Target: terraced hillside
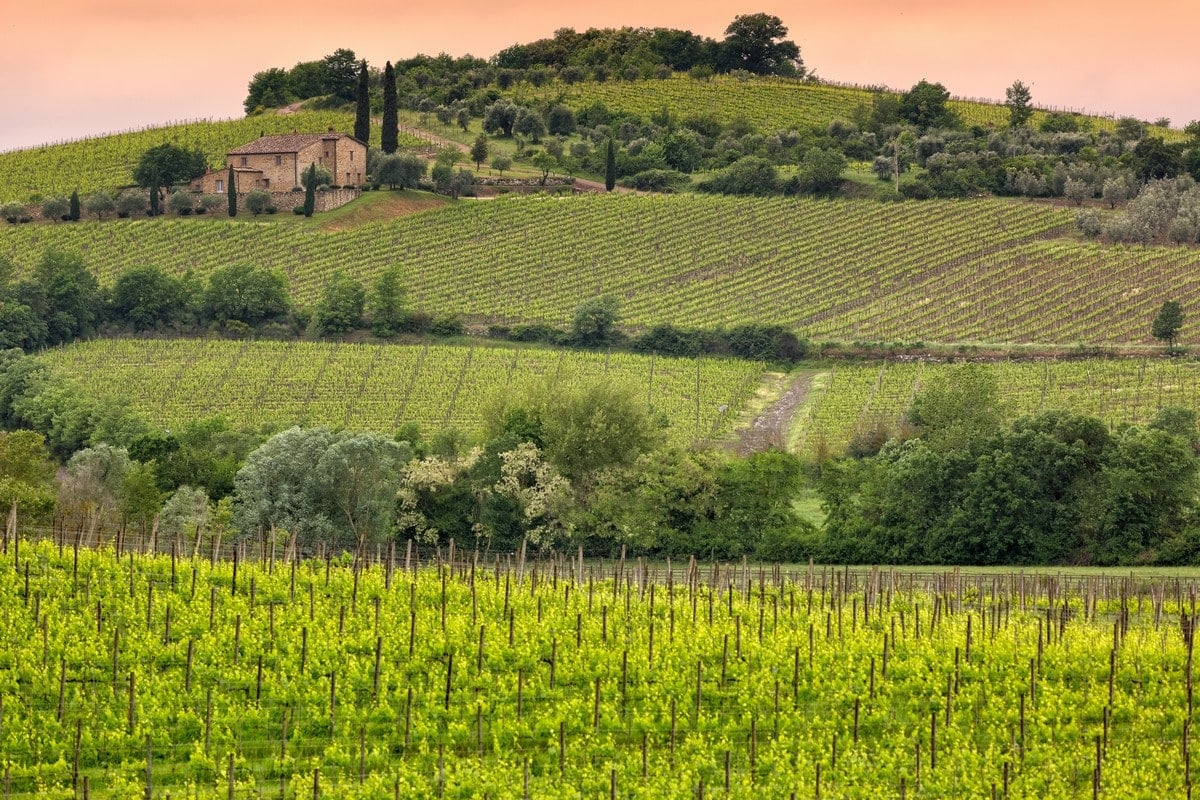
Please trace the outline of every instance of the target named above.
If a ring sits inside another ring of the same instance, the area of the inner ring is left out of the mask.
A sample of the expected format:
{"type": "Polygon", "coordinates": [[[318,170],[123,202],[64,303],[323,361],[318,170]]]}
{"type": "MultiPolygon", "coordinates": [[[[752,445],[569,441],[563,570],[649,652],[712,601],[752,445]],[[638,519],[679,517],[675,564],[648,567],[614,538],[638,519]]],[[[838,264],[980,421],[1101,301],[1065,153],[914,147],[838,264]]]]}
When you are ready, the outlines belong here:
{"type": "MultiPolygon", "coordinates": [[[[183,147],[200,149],[213,167],[221,167],[228,151],[260,136],[297,132],[352,131],[354,115],[340,112],[300,112],[292,115],[272,114],[232,120],[191,122],[0,153],[0,202],[12,200],[26,201],[33,194],[48,196],[77,190],[84,194],[98,190],[112,191],[132,183],[132,171],[142,153],[150,148],[167,142],[183,147]]],[[[415,139],[402,135],[400,144],[404,146],[421,144],[415,139]]],[[[377,145],[378,129],[371,134],[377,145]]]]}
{"type": "Polygon", "coordinates": [[[762,376],[762,365],[737,360],[675,359],[624,354],[599,354],[513,347],[334,344],[330,343],[176,340],[96,340],[48,352],[43,356],[58,372],[91,395],[124,397],[147,420],[169,428],[219,413],[235,424],[251,427],[295,423],[391,433],[404,423],[417,423],[426,435],[451,425],[468,432],[479,431],[484,407],[497,389],[517,385],[541,375],[559,375],[567,379],[605,373],[638,386],[650,407],[669,418],[668,436],[679,445],[725,431],[762,376]]]}
{"type": "MultiPolygon", "coordinates": [[[[705,196],[586,196],[561,199],[538,197],[459,203],[401,219],[328,233],[285,220],[257,222],[203,219],[88,222],[71,225],[0,226],[0,252],[27,270],[47,248],[77,249],[106,284],[132,265],[153,264],[178,273],[191,269],[201,276],[237,260],[283,271],[298,302],[314,301],[330,272],[341,268],[367,282],[392,264],[402,267],[410,304],[431,313],[459,313],[472,323],[543,321],[565,324],[580,301],[608,292],[618,295],[625,325],[646,326],[667,322],[700,328],[754,321],[778,322],[812,337],[857,340],[1128,343],[1149,341],[1149,322],[1164,299],[1200,300],[1200,250],[1181,247],[1107,246],[1054,236],[1070,235],[1072,211],[1043,204],[996,199],[895,204],[789,199],[743,199],[705,196]]],[[[1200,339],[1200,318],[1190,314],[1181,341],[1200,339]]]]}
{"type": "MultiPolygon", "coordinates": [[[[1113,426],[1149,422],[1162,406],[1177,405],[1200,411],[1200,362],[1163,360],[1086,360],[1068,362],[994,363],[986,366],[996,374],[1006,414],[1010,417],[1056,409],[1065,409],[1097,417],[1113,426]]],[[[881,427],[893,430],[922,384],[948,365],[928,363],[840,364],[815,374],[805,404],[797,413],[793,442],[801,452],[813,453],[823,448],[840,453],[853,436],[881,427]]]]}
{"type": "MultiPolygon", "coordinates": [[[[568,85],[556,80],[536,89],[525,83],[509,93],[514,96],[560,101],[577,110],[600,102],[611,111],[633,113],[646,118],[660,114],[665,105],[677,119],[707,115],[725,124],[740,119],[763,133],[787,128],[824,127],[835,119],[850,120],[861,105],[871,106],[872,92],[865,89],[812,83],[779,77],[745,77],[717,76],[703,81],[678,74],[664,80],[584,82],[568,85]]],[[[1005,127],[1010,113],[1004,104],[954,100],[949,104],[966,125],[1005,127]]],[[[1115,120],[1107,117],[1088,117],[1096,131],[1115,127],[1115,120]]],[[[1181,132],[1155,127],[1152,133],[1171,140],[1181,137],[1181,132]]],[[[1036,127],[1047,114],[1040,110],[1034,113],[1032,124],[1036,127]]]]}

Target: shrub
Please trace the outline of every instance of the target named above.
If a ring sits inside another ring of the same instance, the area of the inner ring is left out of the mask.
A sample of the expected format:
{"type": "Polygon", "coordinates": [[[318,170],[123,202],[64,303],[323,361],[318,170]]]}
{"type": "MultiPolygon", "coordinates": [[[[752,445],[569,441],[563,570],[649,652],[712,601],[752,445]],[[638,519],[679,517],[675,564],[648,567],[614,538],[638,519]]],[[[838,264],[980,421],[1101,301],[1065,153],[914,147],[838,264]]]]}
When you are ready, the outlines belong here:
{"type": "Polygon", "coordinates": [[[45,219],[52,220],[67,219],[70,211],[70,204],[67,198],[61,197],[52,197],[45,200],[42,205],[42,215],[45,219]]]}
{"type": "Polygon", "coordinates": [[[17,202],[9,202],[0,207],[0,214],[9,224],[16,224],[18,220],[27,214],[27,210],[24,204],[17,202]]]}
{"type": "Polygon", "coordinates": [[[1103,219],[1099,211],[1095,209],[1085,209],[1076,213],[1075,218],[1075,223],[1078,229],[1088,238],[1094,238],[1100,235],[1103,230],[1103,219]]]}
{"type": "Polygon", "coordinates": [[[462,335],[465,331],[464,325],[458,317],[454,315],[437,316],[428,327],[430,333],[439,336],[457,336],[462,335]]]}
{"type": "Polygon", "coordinates": [[[168,210],[177,213],[182,216],[190,214],[194,208],[194,202],[190,193],[184,190],[179,190],[172,193],[167,200],[167,204],[168,210]]]}
{"type": "Polygon", "coordinates": [[[227,205],[227,197],[216,194],[206,194],[201,197],[199,203],[199,207],[202,212],[210,212],[215,211],[223,206],[227,205]]]}
{"type": "Polygon", "coordinates": [[[130,215],[143,213],[147,207],[147,197],[141,193],[134,190],[128,190],[119,195],[116,201],[116,208],[118,216],[122,218],[128,218],[130,215]]]}
{"type": "Polygon", "coordinates": [[[270,214],[270,209],[274,208],[271,202],[271,196],[267,191],[260,189],[255,189],[246,194],[245,201],[246,209],[256,216],[265,212],[270,214]]]}
{"type": "Polygon", "coordinates": [[[684,174],[675,170],[657,169],[649,169],[621,179],[618,183],[620,186],[637,190],[669,193],[677,190],[688,184],[690,179],[684,174]]]}

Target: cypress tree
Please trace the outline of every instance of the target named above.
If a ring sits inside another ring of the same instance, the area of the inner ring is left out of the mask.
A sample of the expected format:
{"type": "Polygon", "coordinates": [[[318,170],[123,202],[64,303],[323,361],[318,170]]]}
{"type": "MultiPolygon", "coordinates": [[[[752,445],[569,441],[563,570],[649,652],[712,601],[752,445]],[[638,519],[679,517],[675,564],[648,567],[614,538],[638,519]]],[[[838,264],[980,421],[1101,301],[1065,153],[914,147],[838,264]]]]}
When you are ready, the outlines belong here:
{"type": "Polygon", "coordinates": [[[71,221],[79,221],[81,214],[81,205],[78,190],[72,192],[69,203],[69,216],[71,221]]]}
{"type": "Polygon", "coordinates": [[[383,104],[381,146],[384,154],[392,154],[398,149],[398,127],[397,90],[395,73],[390,61],[385,66],[383,81],[383,104]]]}
{"type": "Polygon", "coordinates": [[[369,83],[366,60],[363,60],[360,64],[356,97],[356,115],[354,127],[354,137],[364,142],[368,142],[369,138],[370,116],[369,89],[369,83]]]}
{"type": "Polygon", "coordinates": [[[237,213],[237,194],[235,182],[235,174],[232,164],[228,169],[227,186],[228,208],[228,216],[235,217],[237,213]]]}
{"type": "Polygon", "coordinates": [[[615,149],[614,140],[610,138],[607,145],[605,164],[605,189],[610,192],[614,189],[616,181],[615,149]]]}
{"type": "Polygon", "coordinates": [[[317,180],[316,177],[316,165],[314,161],[307,170],[305,179],[306,187],[305,198],[303,208],[303,215],[307,218],[311,218],[315,210],[315,192],[317,180]]]}
{"type": "Polygon", "coordinates": [[[150,186],[149,199],[150,206],[149,209],[149,216],[153,217],[158,216],[160,212],[159,197],[159,190],[157,185],[150,186]]]}

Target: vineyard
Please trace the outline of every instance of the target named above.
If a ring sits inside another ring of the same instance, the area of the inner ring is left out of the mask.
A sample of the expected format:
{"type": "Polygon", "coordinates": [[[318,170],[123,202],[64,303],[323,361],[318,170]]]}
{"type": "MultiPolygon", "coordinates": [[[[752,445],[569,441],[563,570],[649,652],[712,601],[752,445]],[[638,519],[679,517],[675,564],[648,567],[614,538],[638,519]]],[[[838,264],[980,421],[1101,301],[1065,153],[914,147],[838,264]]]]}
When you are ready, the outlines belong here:
{"type": "MultiPolygon", "coordinates": [[[[414,217],[329,233],[281,223],[231,222],[224,219],[144,220],[52,226],[0,226],[0,253],[28,270],[48,247],[78,250],[105,285],[130,266],[149,264],[180,274],[190,269],[201,276],[237,260],[284,272],[297,302],[311,303],[337,268],[368,282],[390,266],[400,265],[411,306],[430,312],[462,314],[469,323],[567,322],[580,302],[605,293],[618,295],[624,324],[644,327],[664,323],[703,328],[762,320],[784,324],[809,337],[865,341],[952,341],[1095,343],[1149,342],[1150,321],[1164,299],[1177,299],[1186,307],[1200,298],[1200,250],[1184,247],[1112,246],[1051,238],[1068,230],[1072,212],[1043,204],[1004,200],[936,201],[917,204],[682,196],[583,196],[566,199],[504,198],[484,203],[463,202],[414,217]]],[[[1200,338],[1200,318],[1189,314],[1180,341],[1200,338]]]]}
{"type": "MultiPolygon", "coordinates": [[[[1009,418],[1061,408],[1101,419],[1114,429],[1121,424],[1146,424],[1161,408],[1172,405],[1200,411],[1200,364],[1193,361],[1086,360],[1036,363],[1001,362],[985,365],[997,378],[1004,414],[1009,418]]],[[[812,453],[824,448],[840,453],[853,436],[880,428],[894,430],[924,382],[952,366],[938,363],[891,363],[861,364],[840,363],[821,373],[798,416],[792,436],[799,452],[812,453]]]]}
{"type": "MultiPolygon", "coordinates": [[[[323,133],[330,128],[347,133],[353,126],[353,115],[348,113],[307,111],[286,115],[270,114],[224,121],[198,121],[0,153],[0,203],[11,200],[26,201],[33,195],[65,195],[77,190],[83,195],[98,190],[113,191],[133,183],[132,172],[142,154],[150,148],[168,142],[182,147],[202,150],[212,168],[224,167],[226,152],[261,136],[305,132],[323,133]]],[[[423,142],[402,133],[400,146],[424,146],[423,142]]],[[[378,144],[378,129],[372,131],[373,143],[378,144]]]]}
{"type": "Polygon", "coordinates": [[[406,423],[416,423],[427,436],[451,425],[469,433],[480,433],[485,405],[503,387],[517,388],[544,375],[569,381],[603,374],[637,387],[651,409],[667,416],[669,439],[680,445],[725,432],[762,377],[762,365],[738,360],[684,359],[529,348],[443,345],[372,345],[341,343],[205,340],[149,340],[110,339],[90,341],[47,352],[43,357],[57,372],[90,396],[121,396],[129,401],[133,409],[153,424],[173,428],[218,413],[234,424],[251,428],[292,423],[391,433],[406,423]]]}
{"type": "MultiPolygon", "coordinates": [[[[534,97],[544,100],[558,100],[577,110],[599,102],[611,111],[631,113],[646,118],[660,115],[665,106],[677,120],[685,120],[691,117],[710,117],[724,124],[742,120],[762,133],[791,128],[824,128],[834,120],[853,120],[857,109],[864,106],[870,111],[873,93],[867,89],[816,83],[777,77],[745,77],[717,76],[700,82],[680,73],[664,80],[584,82],[567,85],[557,80],[537,89],[525,83],[513,92],[517,98],[534,97]]],[[[1006,128],[1009,121],[1009,110],[1004,104],[952,99],[949,106],[967,126],[1006,128]]],[[[1112,129],[1116,120],[1107,117],[1088,117],[1095,130],[1112,129]]],[[[1182,132],[1154,127],[1151,132],[1168,140],[1182,139],[1182,132]]],[[[1031,123],[1036,128],[1045,117],[1046,111],[1034,111],[1031,123]]]]}
{"type": "Polygon", "coordinates": [[[640,562],[590,563],[444,551],[418,559],[407,547],[379,548],[367,562],[298,560],[278,541],[243,542],[230,562],[208,557],[209,544],[178,539],[153,544],[163,555],[135,552],[128,541],[91,550],[65,534],[58,541],[18,542],[8,534],[0,561],[0,599],[5,647],[0,654],[0,744],[5,798],[227,798],[536,797],[1127,798],[1186,797],[1192,782],[1194,583],[1177,579],[1050,576],[696,566],[670,571],[640,562]]]}

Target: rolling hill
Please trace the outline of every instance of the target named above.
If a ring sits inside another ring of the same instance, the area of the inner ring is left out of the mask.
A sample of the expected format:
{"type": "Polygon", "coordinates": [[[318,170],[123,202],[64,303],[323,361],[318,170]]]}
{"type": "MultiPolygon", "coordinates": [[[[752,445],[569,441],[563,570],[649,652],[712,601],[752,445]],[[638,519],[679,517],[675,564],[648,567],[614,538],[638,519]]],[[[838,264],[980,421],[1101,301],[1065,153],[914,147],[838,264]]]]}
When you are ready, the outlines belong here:
{"type": "MultiPolygon", "coordinates": [[[[190,269],[202,276],[225,264],[244,262],[283,271],[298,302],[312,303],[330,273],[339,268],[367,283],[392,264],[401,266],[411,307],[437,314],[459,314],[472,324],[538,322],[565,324],[581,301],[610,292],[619,297],[623,324],[639,328],[667,322],[686,327],[710,327],[754,321],[783,324],[810,338],[861,341],[1013,342],[1118,344],[1150,341],[1149,323],[1163,299],[1200,299],[1200,250],[1183,247],[1114,246],[1082,242],[1070,234],[1072,211],[1046,204],[996,199],[892,204],[794,199],[743,199],[703,196],[591,196],[560,199],[534,197],[458,203],[393,220],[328,232],[292,220],[166,219],[0,227],[0,252],[26,270],[49,248],[77,249],[105,284],[133,265],[153,264],[178,274],[190,269]]],[[[1200,320],[1188,320],[1181,341],[1200,337],[1200,320]]]]}
{"type": "Polygon", "coordinates": [[[47,352],[43,357],[63,377],[89,395],[122,397],[147,421],[170,429],[218,413],[235,425],[256,428],[297,423],[390,433],[406,423],[416,423],[426,436],[451,425],[469,434],[480,433],[485,405],[496,391],[550,375],[569,380],[602,374],[636,385],[651,409],[666,416],[668,439],[682,445],[728,431],[736,414],[761,378],[763,366],[747,361],[711,359],[677,359],[626,354],[585,353],[534,348],[449,345],[412,345],[210,340],[107,340],[95,340],[47,352]]]}
{"type": "MultiPolygon", "coordinates": [[[[707,116],[725,124],[740,120],[762,133],[788,128],[825,127],[834,120],[853,120],[858,107],[865,105],[869,111],[874,92],[867,88],[808,82],[795,79],[765,76],[718,76],[700,81],[678,73],[668,78],[625,81],[585,82],[566,84],[556,79],[540,87],[522,84],[509,92],[510,96],[561,102],[576,110],[600,103],[612,111],[636,114],[645,118],[661,114],[665,106],[676,119],[707,116]]],[[[1004,104],[954,98],[949,105],[967,126],[1002,127],[1008,125],[1009,111],[1004,104]]],[[[1096,131],[1115,127],[1115,118],[1087,115],[1086,120],[1096,131]]],[[[1170,141],[1183,138],[1181,131],[1153,126],[1151,132],[1170,141]]],[[[1031,121],[1035,127],[1047,116],[1047,110],[1036,110],[1031,121]]]]}

